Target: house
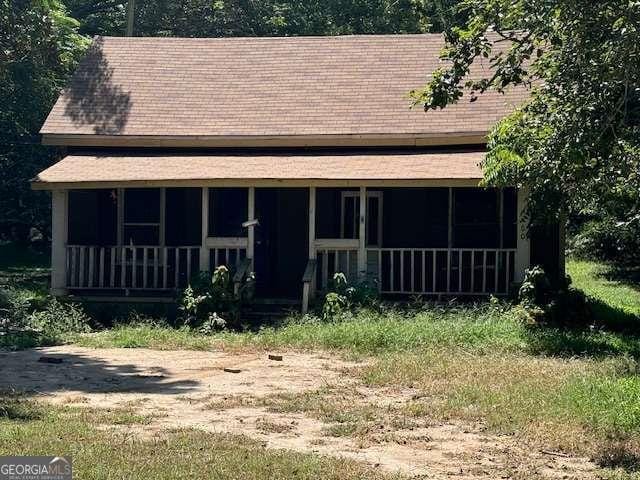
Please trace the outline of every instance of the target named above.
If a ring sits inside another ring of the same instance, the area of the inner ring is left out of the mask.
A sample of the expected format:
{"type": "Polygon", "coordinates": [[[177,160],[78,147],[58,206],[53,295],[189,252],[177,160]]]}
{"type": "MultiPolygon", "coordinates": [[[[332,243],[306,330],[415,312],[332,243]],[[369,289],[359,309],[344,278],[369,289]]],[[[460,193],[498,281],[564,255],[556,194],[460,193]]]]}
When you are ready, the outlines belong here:
{"type": "MultiPolygon", "coordinates": [[[[537,257],[560,265],[560,233],[527,237],[520,219],[525,196],[514,188],[497,190],[478,188],[486,136],[493,125],[527,97],[525,89],[513,89],[504,94],[489,92],[438,111],[411,110],[407,92],[424,84],[439,64],[442,36],[429,34],[278,38],[96,38],[41,129],[44,144],[65,146],[65,157],[33,179],[32,187],[52,191],[52,292],[58,295],[159,298],[185,286],[193,274],[225,263],[239,283],[249,271],[255,271],[258,296],[303,300],[303,310],[314,292],[325,290],[335,271],[343,272],[350,280],[372,279],[382,295],[504,295],[537,257]]],[[[480,62],[471,73],[476,76],[487,66],[480,62]]]]}

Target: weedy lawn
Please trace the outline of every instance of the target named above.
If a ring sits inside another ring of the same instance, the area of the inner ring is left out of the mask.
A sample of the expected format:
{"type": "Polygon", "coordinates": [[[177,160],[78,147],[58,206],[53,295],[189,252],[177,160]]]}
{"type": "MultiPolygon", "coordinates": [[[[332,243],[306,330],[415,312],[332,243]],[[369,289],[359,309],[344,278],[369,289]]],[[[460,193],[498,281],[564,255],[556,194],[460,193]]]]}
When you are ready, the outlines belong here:
{"type": "Polygon", "coordinates": [[[96,411],[80,407],[53,407],[12,395],[0,397],[0,455],[43,454],[54,452],[58,455],[72,456],[74,477],[85,480],[104,479],[163,480],[209,478],[230,480],[261,479],[312,479],[323,478],[341,480],[400,478],[399,476],[384,475],[374,469],[354,461],[281,450],[266,449],[261,443],[243,436],[206,433],[194,430],[176,430],[153,440],[139,440],[126,433],[117,433],[97,428],[106,423],[121,425],[145,424],[149,419],[126,410],[96,411]]]}
{"type": "MultiPolygon", "coordinates": [[[[371,359],[365,368],[349,373],[371,387],[390,386],[416,389],[419,393],[402,407],[401,418],[474,423],[493,433],[508,434],[534,448],[573,455],[589,455],[602,469],[603,478],[640,479],[640,289],[635,272],[625,272],[592,262],[571,261],[567,267],[576,287],[585,291],[597,317],[598,328],[566,329],[528,324],[520,307],[496,302],[473,305],[431,305],[405,310],[361,311],[332,322],[323,322],[312,316],[293,318],[283,326],[244,333],[222,333],[206,336],[186,328],[178,329],[151,323],[123,325],[97,333],[70,336],[68,340],[85,347],[143,347],[159,349],[232,350],[302,349],[329,350],[345,356],[371,359]]],[[[127,461],[149,464],[149,469],[160,469],[159,461],[146,456],[156,449],[166,456],[188,451],[205,472],[215,472],[220,478],[231,478],[244,461],[253,469],[255,478],[292,475],[294,469],[299,477],[312,476],[324,467],[337,479],[371,475],[361,467],[303,455],[258,451],[235,438],[208,436],[227,460],[218,463],[215,451],[193,450],[204,434],[191,432],[173,434],[155,446],[142,442],[124,442],[125,448],[116,448],[101,434],[85,444],[81,441],[92,427],[78,418],[69,424],[78,432],[63,429],[62,441],[55,434],[61,413],[56,410],[45,415],[48,420],[4,415],[0,449],[6,451],[20,444],[27,451],[46,450],[44,442],[75,445],[75,456],[100,463],[97,457],[114,455],[114,468],[125,468],[127,461]]],[[[366,407],[344,411],[349,402],[324,390],[281,400],[278,408],[343,419],[335,422],[329,434],[337,436],[358,435],[384,419],[366,407]]]]}

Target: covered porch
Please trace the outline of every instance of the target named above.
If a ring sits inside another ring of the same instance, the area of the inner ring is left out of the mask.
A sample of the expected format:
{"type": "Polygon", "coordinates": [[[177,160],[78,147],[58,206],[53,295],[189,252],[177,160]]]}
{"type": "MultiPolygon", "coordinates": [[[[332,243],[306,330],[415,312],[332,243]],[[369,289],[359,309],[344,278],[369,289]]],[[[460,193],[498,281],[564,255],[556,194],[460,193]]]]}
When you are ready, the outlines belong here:
{"type": "MultiPolygon", "coordinates": [[[[281,157],[250,156],[253,178],[216,178],[207,170],[198,173],[208,178],[133,178],[142,160],[129,156],[124,163],[112,162],[110,172],[92,172],[97,157],[74,159],[62,169],[54,170],[59,179],[52,188],[53,221],[52,290],[57,295],[166,298],[185,286],[198,271],[210,271],[221,264],[229,267],[238,285],[250,271],[255,272],[259,297],[298,299],[304,311],[313,295],[327,289],[335,272],[343,272],[350,282],[370,282],[382,295],[505,295],[529,266],[529,242],[519,229],[524,196],[514,189],[478,189],[478,173],[470,174],[472,160],[477,171],[478,152],[439,154],[411,153],[396,155],[369,154],[364,160],[346,154],[326,165],[328,155],[281,157]],[[83,181],[78,181],[71,172],[72,167],[83,167],[83,181]],[[271,167],[284,178],[268,178],[267,169],[271,167]],[[287,161],[299,173],[281,172],[287,161]],[[341,172],[346,162],[351,173],[341,172]]],[[[225,168],[240,160],[244,172],[247,158],[234,156],[224,162],[225,168]]],[[[155,171],[147,165],[146,177],[155,171]]],[[[163,162],[153,162],[162,171],[163,162]]],[[[218,155],[212,161],[220,167],[218,155]]]]}

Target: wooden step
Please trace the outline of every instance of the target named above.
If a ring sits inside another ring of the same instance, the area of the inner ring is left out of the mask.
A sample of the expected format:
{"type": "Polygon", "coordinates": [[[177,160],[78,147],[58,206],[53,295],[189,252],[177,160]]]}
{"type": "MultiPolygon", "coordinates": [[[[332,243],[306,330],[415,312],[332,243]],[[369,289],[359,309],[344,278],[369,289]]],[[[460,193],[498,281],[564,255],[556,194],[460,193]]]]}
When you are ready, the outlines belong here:
{"type": "Polygon", "coordinates": [[[283,298],[269,298],[257,297],[259,298],[254,298],[248,303],[254,305],[272,305],[285,306],[289,305],[292,306],[296,306],[296,307],[301,305],[301,299],[283,298]]]}

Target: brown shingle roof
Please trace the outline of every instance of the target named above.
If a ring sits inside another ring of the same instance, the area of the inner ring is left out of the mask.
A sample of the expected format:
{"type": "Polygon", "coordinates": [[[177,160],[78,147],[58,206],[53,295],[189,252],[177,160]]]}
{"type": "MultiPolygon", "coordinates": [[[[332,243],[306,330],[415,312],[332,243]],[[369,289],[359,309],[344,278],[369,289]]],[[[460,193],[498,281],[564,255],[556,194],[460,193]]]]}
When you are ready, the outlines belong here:
{"type": "Polygon", "coordinates": [[[482,175],[478,163],[484,158],[484,152],[426,152],[422,151],[370,152],[354,153],[323,153],[303,154],[289,153],[267,154],[171,155],[110,154],[100,155],[69,155],[56,164],[40,173],[33,181],[35,187],[47,188],[60,184],[112,182],[164,182],[168,184],[204,180],[356,180],[360,181],[395,180],[433,180],[442,179],[479,180],[482,175]]]}
{"type": "MultiPolygon", "coordinates": [[[[372,135],[417,135],[484,134],[527,95],[524,89],[516,89],[504,94],[489,91],[472,104],[467,97],[444,110],[425,112],[419,107],[409,109],[408,91],[425,85],[431,72],[443,64],[438,55],[444,43],[441,35],[382,35],[323,37],[186,39],[178,38],[136,38],[98,37],[64,93],[58,100],[42,128],[42,134],[211,137],[228,136],[372,135]]],[[[485,67],[479,63],[471,72],[477,76],[485,67]]]]}

